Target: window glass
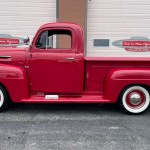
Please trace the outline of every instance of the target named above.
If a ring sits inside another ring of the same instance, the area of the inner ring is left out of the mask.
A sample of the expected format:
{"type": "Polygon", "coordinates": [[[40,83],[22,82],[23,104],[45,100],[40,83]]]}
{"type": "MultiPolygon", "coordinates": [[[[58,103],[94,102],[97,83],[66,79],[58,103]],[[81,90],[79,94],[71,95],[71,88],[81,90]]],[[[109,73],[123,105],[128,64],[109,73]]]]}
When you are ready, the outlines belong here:
{"type": "Polygon", "coordinates": [[[36,43],[36,47],[42,49],[71,49],[72,45],[72,35],[70,31],[66,30],[48,30],[43,32],[42,32],[39,37],[36,43]]]}

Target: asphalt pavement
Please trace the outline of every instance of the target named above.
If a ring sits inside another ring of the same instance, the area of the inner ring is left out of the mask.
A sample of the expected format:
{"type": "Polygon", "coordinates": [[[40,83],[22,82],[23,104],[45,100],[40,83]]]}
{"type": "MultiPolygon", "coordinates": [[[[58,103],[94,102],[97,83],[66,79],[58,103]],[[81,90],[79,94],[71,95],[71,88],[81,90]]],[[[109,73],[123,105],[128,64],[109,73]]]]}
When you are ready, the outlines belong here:
{"type": "Polygon", "coordinates": [[[150,109],[144,114],[135,116],[133,115],[128,115],[120,111],[114,104],[92,105],[81,104],[77,105],[59,104],[55,105],[49,104],[20,104],[14,106],[10,109],[0,114],[0,150],[150,150],[150,109]]]}

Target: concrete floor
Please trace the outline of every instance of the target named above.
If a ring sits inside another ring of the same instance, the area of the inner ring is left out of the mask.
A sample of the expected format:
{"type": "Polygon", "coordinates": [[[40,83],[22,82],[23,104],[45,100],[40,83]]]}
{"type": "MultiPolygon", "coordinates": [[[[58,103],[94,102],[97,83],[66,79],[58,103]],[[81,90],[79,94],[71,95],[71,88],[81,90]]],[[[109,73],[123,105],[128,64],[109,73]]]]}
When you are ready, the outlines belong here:
{"type": "Polygon", "coordinates": [[[99,150],[150,150],[150,110],[145,113],[146,114],[136,116],[130,115],[125,114],[118,109],[115,104],[91,105],[64,105],[36,104],[20,104],[15,106],[7,111],[0,114],[0,150],[99,150]]]}

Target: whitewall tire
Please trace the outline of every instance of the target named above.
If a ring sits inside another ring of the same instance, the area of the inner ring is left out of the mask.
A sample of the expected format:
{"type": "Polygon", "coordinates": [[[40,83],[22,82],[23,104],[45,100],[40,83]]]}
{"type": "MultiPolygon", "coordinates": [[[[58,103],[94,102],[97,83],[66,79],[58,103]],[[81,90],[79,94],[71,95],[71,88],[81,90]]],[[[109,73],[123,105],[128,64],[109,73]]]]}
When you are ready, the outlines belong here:
{"type": "Polygon", "coordinates": [[[0,112],[5,110],[7,107],[8,109],[8,107],[10,104],[10,99],[8,93],[3,86],[0,85],[0,112]]]}
{"type": "Polygon", "coordinates": [[[145,112],[148,108],[150,104],[150,97],[149,93],[146,88],[145,88],[141,86],[130,86],[123,90],[120,97],[119,104],[122,109],[128,113],[133,114],[139,114],[145,112]]]}

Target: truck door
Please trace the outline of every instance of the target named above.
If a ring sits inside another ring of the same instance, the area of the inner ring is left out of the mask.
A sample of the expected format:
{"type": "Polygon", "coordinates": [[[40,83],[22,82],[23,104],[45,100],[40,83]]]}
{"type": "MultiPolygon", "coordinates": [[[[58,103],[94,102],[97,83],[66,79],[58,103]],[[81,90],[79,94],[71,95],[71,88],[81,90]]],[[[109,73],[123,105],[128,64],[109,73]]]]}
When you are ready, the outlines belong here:
{"type": "Polygon", "coordinates": [[[77,64],[76,59],[75,36],[72,29],[66,28],[60,29],[50,28],[46,28],[48,29],[43,29],[39,34],[35,44],[32,45],[32,49],[30,62],[29,69],[30,74],[29,78],[31,86],[31,91],[37,92],[56,93],[75,93],[77,92],[75,88],[76,76],[76,68],[77,64]]]}

